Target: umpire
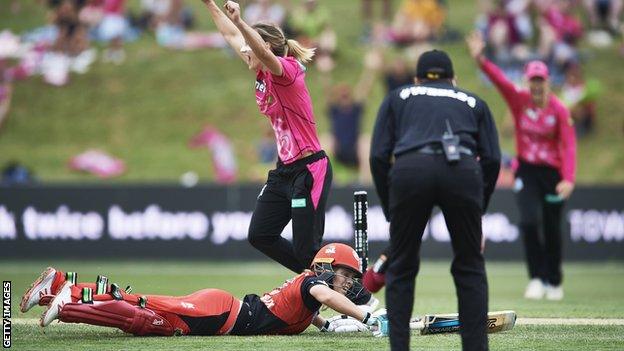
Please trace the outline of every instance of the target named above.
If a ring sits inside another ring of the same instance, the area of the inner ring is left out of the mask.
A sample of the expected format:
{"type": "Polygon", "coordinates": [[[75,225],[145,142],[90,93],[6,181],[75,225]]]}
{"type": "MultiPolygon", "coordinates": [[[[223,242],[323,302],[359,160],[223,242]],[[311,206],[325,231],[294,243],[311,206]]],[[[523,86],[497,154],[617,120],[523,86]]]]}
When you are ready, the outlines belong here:
{"type": "Polygon", "coordinates": [[[388,310],[391,350],[408,350],[410,337],[409,322],[413,308],[415,281],[419,268],[419,253],[424,229],[435,205],[440,207],[450,233],[454,257],[451,269],[457,292],[463,350],[488,350],[486,321],[488,306],[488,290],[482,246],[481,216],[485,211],[496,182],[500,166],[500,151],[496,128],[487,104],[472,93],[456,88],[452,63],[445,51],[432,50],[422,54],[418,61],[415,84],[401,87],[389,93],[379,109],[372,140],[370,161],[373,178],[386,217],[390,222],[390,260],[386,276],[386,306],[388,310]]]}

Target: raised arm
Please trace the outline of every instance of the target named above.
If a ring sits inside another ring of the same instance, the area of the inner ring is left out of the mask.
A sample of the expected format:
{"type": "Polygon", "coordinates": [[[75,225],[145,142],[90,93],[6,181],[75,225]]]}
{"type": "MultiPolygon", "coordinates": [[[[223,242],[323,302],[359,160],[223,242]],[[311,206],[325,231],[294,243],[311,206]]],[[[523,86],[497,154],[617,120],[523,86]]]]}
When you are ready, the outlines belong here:
{"type": "Polygon", "coordinates": [[[319,69],[319,73],[318,78],[323,92],[325,97],[326,105],[329,106],[335,103],[337,99],[334,94],[333,79],[332,73],[333,67],[324,67],[319,69]]]}
{"type": "Polygon", "coordinates": [[[478,65],[480,69],[484,72],[499,91],[511,109],[513,110],[516,106],[519,100],[518,97],[519,91],[515,84],[509,80],[501,69],[483,55],[483,51],[485,47],[485,43],[481,33],[475,31],[466,37],[466,41],[471,55],[478,65]]]}
{"type": "Polygon", "coordinates": [[[217,28],[231,48],[232,48],[243,61],[247,62],[247,58],[242,54],[241,50],[245,45],[245,40],[241,32],[219,7],[214,0],[202,0],[208,9],[211,16],[217,28]]]}
{"type": "Polygon", "coordinates": [[[354,91],[354,100],[359,103],[363,103],[370,94],[380,69],[383,63],[382,55],[378,48],[374,48],[366,53],[364,60],[364,68],[361,73],[360,77],[354,91]]]}
{"type": "Polygon", "coordinates": [[[282,64],[268,46],[259,34],[241,18],[241,14],[240,5],[233,1],[227,1],[224,6],[227,16],[242,35],[244,41],[250,48],[258,59],[276,76],[282,76],[283,72],[282,64]]]}

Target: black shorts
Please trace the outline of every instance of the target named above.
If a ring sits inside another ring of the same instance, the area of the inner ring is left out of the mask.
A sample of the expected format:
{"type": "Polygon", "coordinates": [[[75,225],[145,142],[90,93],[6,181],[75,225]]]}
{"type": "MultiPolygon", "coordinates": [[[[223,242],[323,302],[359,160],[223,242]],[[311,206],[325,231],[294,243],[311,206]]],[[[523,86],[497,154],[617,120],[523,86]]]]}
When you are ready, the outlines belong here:
{"type": "Polygon", "coordinates": [[[293,271],[300,273],[309,266],[314,256],[320,247],[324,230],[325,214],[325,206],[332,179],[332,171],[330,162],[324,151],[320,151],[289,164],[278,163],[276,169],[269,172],[267,181],[259,193],[249,229],[249,239],[252,244],[267,255],[293,271]],[[292,218],[292,245],[280,237],[282,232],[292,218]]]}

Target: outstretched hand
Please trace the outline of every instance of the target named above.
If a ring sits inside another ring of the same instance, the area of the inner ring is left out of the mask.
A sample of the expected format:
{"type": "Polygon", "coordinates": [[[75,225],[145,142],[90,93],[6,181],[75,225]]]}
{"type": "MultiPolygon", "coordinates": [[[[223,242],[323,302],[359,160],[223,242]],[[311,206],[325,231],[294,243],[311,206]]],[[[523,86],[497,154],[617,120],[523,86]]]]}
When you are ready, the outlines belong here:
{"type": "Polygon", "coordinates": [[[477,59],[481,56],[486,45],[481,33],[477,31],[472,31],[466,38],[466,43],[468,47],[470,54],[473,59],[477,59]]]}
{"type": "Polygon", "coordinates": [[[227,1],[224,6],[226,16],[235,24],[239,22],[240,22],[241,17],[241,13],[240,6],[237,2],[231,1],[227,1]]]}
{"type": "Polygon", "coordinates": [[[561,180],[556,186],[556,190],[558,194],[561,198],[565,200],[569,198],[572,193],[574,189],[574,183],[565,180],[561,180]]]}
{"type": "Polygon", "coordinates": [[[379,49],[375,48],[369,51],[365,54],[364,61],[364,66],[368,69],[372,71],[376,71],[381,69],[383,65],[383,57],[382,53],[379,49]]]}

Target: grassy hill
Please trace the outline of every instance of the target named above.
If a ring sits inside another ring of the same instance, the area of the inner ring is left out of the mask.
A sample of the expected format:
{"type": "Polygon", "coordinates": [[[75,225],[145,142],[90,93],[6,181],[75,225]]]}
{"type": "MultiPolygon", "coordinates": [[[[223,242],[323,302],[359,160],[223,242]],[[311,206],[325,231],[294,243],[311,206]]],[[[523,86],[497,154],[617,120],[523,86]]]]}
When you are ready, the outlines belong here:
{"type": "MultiPolygon", "coordinates": [[[[128,181],[173,181],[186,171],[196,171],[204,182],[212,178],[208,151],[189,150],[187,140],[207,123],[217,126],[233,140],[242,180],[252,180],[258,172],[255,154],[256,144],[269,125],[257,110],[253,97],[253,74],[247,71],[245,65],[230,54],[219,50],[207,50],[196,52],[175,52],[157,46],[153,37],[147,35],[127,46],[128,60],[120,66],[96,62],[86,75],[73,75],[69,86],[57,88],[47,85],[38,77],[16,84],[10,115],[0,134],[0,166],[13,158],[29,165],[43,181],[88,181],[95,178],[69,171],[66,166],[68,158],[88,148],[101,148],[126,161],[129,171],[117,180],[128,181]]],[[[586,74],[600,80],[604,88],[598,104],[598,119],[595,133],[579,142],[579,183],[624,183],[624,114],[620,106],[624,101],[624,78],[622,60],[615,47],[589,52],[589,59],[585,66],[586,74]]],[[[359,43],[360,25],[358,0],[333,1],[323,0],[332,11],[332,19],[339,37],[339,55],[335,77],[354,84],[360,71],[364,48],[359,43]]],[[[474,91],[488,101],[500,127],[506,114],[506,108],[500,96],[493,90],[482,85],[477,77],[476,68],[462,42],[442,46],[453,58],[460,85],[474,91]]],[[[0,1],[0,26],[19,33],[43,24],[46,12],[33,1],[23,1],[21,13],[12,16],[8,10],[10,1],[0,1]]],[[[474,1],[450,1],[449,25],[465,33],[469,31],[476,15],[474,1]]],[[[324,95],[316,72],[313,68],[308,71],[308,82],[317,116],[317,125],[321,132],[328,132],[329,124],[324,112],[324,95]]],[[[364,130],[370,132],[383,93],[380,81],[368,101],[364,130]]],[[[196,10],[200,29],[212,29],[209,17],[199,1],[188,1],[196,10]]],[[[337,182],[347,182],[355,179],[355,175],[340,166],[335,166],[337,182]]],[[[512,135],[503,131],[501,137],[503,148],[513,154],[512,135]]],[[[135,7],[139,1],[128,1],[135,7]]]]}

